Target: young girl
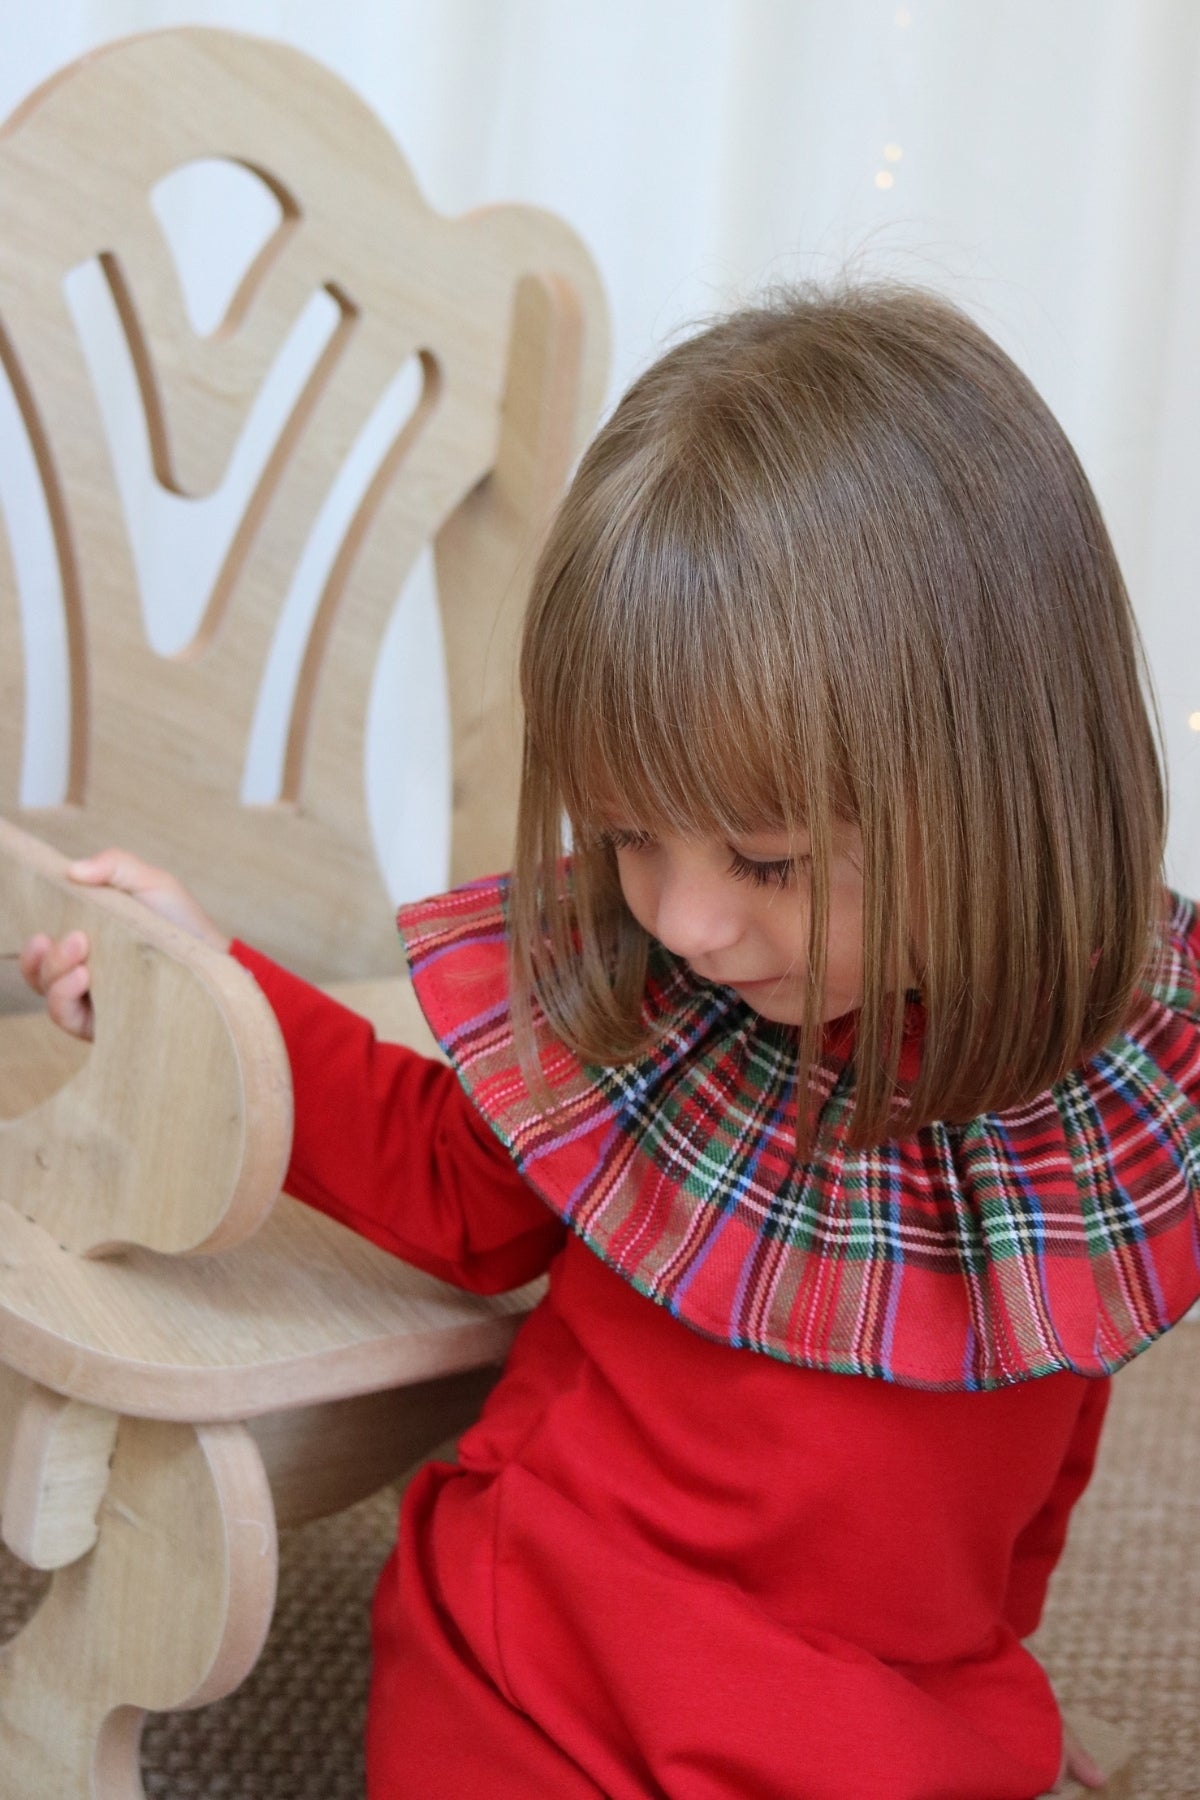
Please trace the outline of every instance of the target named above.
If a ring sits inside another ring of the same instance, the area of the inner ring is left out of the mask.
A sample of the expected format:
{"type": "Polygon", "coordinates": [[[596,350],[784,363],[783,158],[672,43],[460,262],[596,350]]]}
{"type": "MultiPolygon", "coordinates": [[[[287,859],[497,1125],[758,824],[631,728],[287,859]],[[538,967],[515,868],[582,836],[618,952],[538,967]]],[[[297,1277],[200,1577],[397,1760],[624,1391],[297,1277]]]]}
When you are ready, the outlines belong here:
{"type": "MultiPolygon", "coordinates": [[[[941,300],[899,289],[859,289],[743,311],[673,350],[634,385],[586,455],[541,557],[522,653],[527,747],[515,872],[400,912],[416,990],[454,1070],[374,1040],[364,1024],[242,944],[231,945],[276,1007],[293,1059],[297,1124],[289,1190],[433,1273],[484,1292],[551,1277],[456,1465],[429,1464],[410,1487],[376,1602],[368,1756],[370,1795],[645,1800],[1030,1800],[1064,1772],[1102,1779],[1082,1748],[1068,1747],[1047,1677],[1025,1647],[1094,1457],[1112,1371],[1175,1322],[1200,1292],[1195,1209],[1200,1146],[1200,932],[1192,906],[1162,894],[1162,795],[1127,598],[1091,491],[1059,429],[1025,379],[985,335],[941,300]]],[[[90,1029],[85,941],[27,945],[25,972],[67,1028],[90,1029]]],[[[74,872],[136,893],[217,944],[226,940],[168,878],[113,851],[74,872]]]]}

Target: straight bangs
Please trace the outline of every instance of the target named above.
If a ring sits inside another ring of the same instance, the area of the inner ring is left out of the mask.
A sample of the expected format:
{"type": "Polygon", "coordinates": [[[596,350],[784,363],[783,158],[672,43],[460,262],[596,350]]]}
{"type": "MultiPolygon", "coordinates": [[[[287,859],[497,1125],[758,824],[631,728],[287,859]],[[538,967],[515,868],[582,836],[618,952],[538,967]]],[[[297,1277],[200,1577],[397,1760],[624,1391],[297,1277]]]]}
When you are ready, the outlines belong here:
{"type": "Polygon", "coordinates": [[[553,1031],[588,1062],[617,1063],[645,1054],[646,936],[625,908],[605,828],[731,838],[763,830],[805,833],[812,878],[793,897],[808,913],[807,1003],[798,1034],[798,1148],[809,1145],[821,1035],[834,822],[853,820],[862,835],[864,989],[855,1033],[854,1146],[1010,1107],[1047,1089],[1129,1021],[1162,910],[1163,798],[1132,613],[1094,496],[1061,430],[1023,375],[973,322],[930,294],[888,287],[796,294],[734,315],[672,350],[631,388],[588,451],[553,526],[535,575],[521,654],[526,743],[512,899],[513,1011],[523,1064],[534,1082],[532,1004],[540,1004],[553,1031]],[[915,989],[925,1009],[919,1073],[903,1088],[897,1079],[907,995],[915,989]]]}
{"type": "Polygon", "coordinates": [[[525,699],[529,743],[557,790],[577,848],[614,825],[687,836],[733,836],[799,826],[807,821],[810,790],[826,795],[831,777],[825,766],[814,784],[812,766],[826,764],[824,684],[811,645],[778,641],[778,615],[793,613],[792,572],[773,565],[767,541],[754,541],[715,483],[663,469],[638,491],[627,521],[615,520],[604,541],[568,559],[561,571],[543,632],[531,633],[525,699]]]}
{"type": "MultiPolygon", "coordinates": [[[[835,820],[857,820],[859,802],[846,759],[845,698],[832,671],[842,650],[827,589],[861,577],[845,560],[836,570],[797,503],[801,493],[778,443],[780,420],[763,425],[761,398],[734,385],[713,396],[703,455],[689,455],[687,428],[678,443],[643,437],[636,387],[585,458],[542,557],[531,598],[521,658],[526,740],[514,889],[514,1014],[528,1020],[523,996],[535,995],[557,1035],[587,1060],[614,1064],[644,1055],[654,1040],[641,1009],[649,940],[624,907],[610,835],[613,829],[729,840],[769,830],[803,840],[812,875],[805,895],[780,897],[808,911],[807,1002],[797,1050],[805,1067],[815,1058],[821,1036],[831,845],[835,820]],[[570,893],[557,880],[570,848],[570,893]]],[[[891,913],[888,960],[901,966],[904,917],[891,913]]]]}

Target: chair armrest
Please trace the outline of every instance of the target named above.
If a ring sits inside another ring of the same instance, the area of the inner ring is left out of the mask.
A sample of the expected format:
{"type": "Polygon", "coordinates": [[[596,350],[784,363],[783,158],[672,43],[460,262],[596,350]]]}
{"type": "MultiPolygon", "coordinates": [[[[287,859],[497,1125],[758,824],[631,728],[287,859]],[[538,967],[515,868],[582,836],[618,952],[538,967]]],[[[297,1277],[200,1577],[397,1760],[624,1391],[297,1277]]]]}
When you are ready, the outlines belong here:
{"type": "Polygon", "coordinates": [[[0,954],[11,954],[35,931],[57,936],[78,927],[89,935],[96,1038],[82,1067],[62,1088],[25,1114],[0,1123],[0,1199],[43,1227],[69,1250],[101,1255],[134,1244],[169,1253],[227,1248],[260,1225],[280,1188],[291,1142],[292,1098],[287,1054],[273,1012],[253,980],[240,966],[118,891],[73,885],[59,853],[0,818],[0,954]]]}

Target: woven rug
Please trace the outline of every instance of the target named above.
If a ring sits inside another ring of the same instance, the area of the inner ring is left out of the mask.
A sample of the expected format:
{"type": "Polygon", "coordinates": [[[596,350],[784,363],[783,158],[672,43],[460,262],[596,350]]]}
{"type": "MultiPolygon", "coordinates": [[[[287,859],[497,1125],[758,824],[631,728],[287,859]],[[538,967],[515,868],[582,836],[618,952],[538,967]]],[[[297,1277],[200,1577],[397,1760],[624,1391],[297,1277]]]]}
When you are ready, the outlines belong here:
{"type": "Polygon", "coordinates": [[[1097,1471],[1074,1516],[1067,1550],[1054,1578],[1046,1617],[1032,1645],[1051,1674],[1063,1705],[1119,1724],[1136,1750],[1131,1791],[1137,1800],[1197,1800],[1200,1795],[1200,1326],[1190,1320],[1146,1352],[1117,1378],[1097,1471]]]}
{"type": "MultiPolygon", "coordinates": [[[[1118,1379],[1099,1470],[1075,1515],[1070,1540],[1035,1647],[1049,1669],[1065,1705],[1119,1724],[1138,1747],[1135,1800],[1200,1800],[1200,1326],[1188,1324],[1146,1353],[1118,1379]]],[[[279,1603],[270,1639],[256,1671],[235,1695],[201,1711],[150,1720],[143,1742],[144,1781],[150,1800],[362,1800],[360,1737],[367,1679],[367,1613],[375,1576],[392,1544],[397,1497],[391,1490],[334,1519],[282,1534],[279,1603]]],[[[0,1550],[0,1642],[12,1634],[32,1609],[42,1583],[0,1550]]]]}

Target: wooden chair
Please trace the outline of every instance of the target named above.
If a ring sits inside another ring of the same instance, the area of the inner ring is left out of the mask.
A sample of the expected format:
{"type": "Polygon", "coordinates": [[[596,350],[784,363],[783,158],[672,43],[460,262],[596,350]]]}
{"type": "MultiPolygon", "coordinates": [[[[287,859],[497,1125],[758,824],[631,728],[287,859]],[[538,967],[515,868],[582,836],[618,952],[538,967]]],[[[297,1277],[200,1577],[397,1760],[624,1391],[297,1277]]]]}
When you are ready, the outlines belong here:
{"type": "Polygon", "coordinates": [[[64,879],[64,857],[119,842],[176,872],[226,926],[358,1004],[390,1035],[430,1047],[407,990],[369,829],[362,756],[373,669],[406,569],[433,544],[453,737],[452,880],[506,865],[518,768],[512,653],[537,539],[602,396],[605,313],[592,263],[565,226],[529,207],[494,207],[451,222],[427,210],[384,128],[337,79],[293,50],[221,31],[180,30],[126,40],[82,59],[34,93],[0,136],[0,353],[45,499],[61,601],[70,738],[63,804],[20,806],[30,595],[19,609],[12,557],[0,533],[0,811],[0,954],[11,958],[28,932],[83,927],[92,936],[97,1038],[81,1048],[29,1011],[0,1018],[0,1486],[4,1541],[28,1562],[55,1573],[42,1608],[0,1654],[0,1797],[123,1800],[141,1793],[137,1747],[144,1710],[194,1706],[230,1690],[254,1664],[272,1614],[277,1526],[342,1506],[398,1472],[469,1419],[532,1294],[480,1301],[422,1276],[278,1193],[290,1137],[290,1084],[278,1027],[249,976],[116,893],[79,890],[64,879]],[[171,495],[203,496],[218,484],[281,345],[314,293],[333,303],[333,326],[255,478],[190,645],[167,657],[150,648],[102,410],[64,281],[83,266],[98,274],[134,369],[154,478],[171,495]],[[419,398],[376,462],[324,568],[296,670],[277,800],[250,806],[240,800],[247,741],[282,601],[339,471],[400,369],[417,358],[419,398]],[[149,195],[172,170],[218,157],[263,183],[279,215],[216,331],[196,335],[149,195]]]}

